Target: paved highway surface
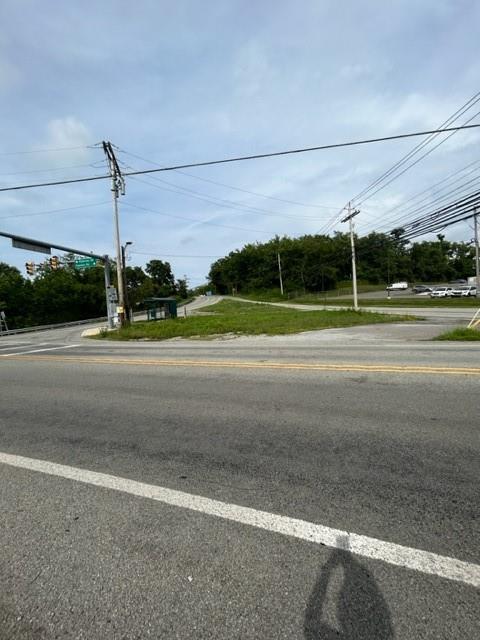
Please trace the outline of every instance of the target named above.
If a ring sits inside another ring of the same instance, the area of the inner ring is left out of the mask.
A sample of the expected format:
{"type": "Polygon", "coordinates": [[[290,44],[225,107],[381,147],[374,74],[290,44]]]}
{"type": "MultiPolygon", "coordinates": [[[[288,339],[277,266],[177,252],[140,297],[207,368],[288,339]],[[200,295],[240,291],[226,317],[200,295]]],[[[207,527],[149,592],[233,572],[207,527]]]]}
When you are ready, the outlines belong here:
{"type": "Polygon", "coordinates": [[[478,525],[480,347],[472,343],[434,343],[425,339],[444,328],[435,321],[418,324],[372,326],[270,338],[152,343],[112,343],[81,339],[79,327],[0,339],[0,483],[2,552],[0,556],[0,638],[73,638],[305,638],[309,639],[480,638],[479,609],[480,563],[478,525]]]}

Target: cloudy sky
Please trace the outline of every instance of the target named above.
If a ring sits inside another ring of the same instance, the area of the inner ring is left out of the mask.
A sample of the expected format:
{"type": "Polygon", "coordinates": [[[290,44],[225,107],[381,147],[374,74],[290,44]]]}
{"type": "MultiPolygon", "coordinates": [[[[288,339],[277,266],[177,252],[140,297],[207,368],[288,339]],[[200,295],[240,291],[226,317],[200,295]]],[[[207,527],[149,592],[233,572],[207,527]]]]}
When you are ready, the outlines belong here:
{"type": "MultiPolygon", "coordinates": [[[[79,2],[3,0],[0,4],[0,185],[9,186],[105,174],[106,168],[102,150],[94,144],[107,139],[118,147],[118,159],[125,170],[187,163],[415,131],[439,126],[480,90],[478,44],[480,4],[474,0],[350,0],[166,1],[83,0],[79,2]]],[[[264,241],[277,234],[297,235],[340,229],[339,210],[422,140],[417,139],[128,178],[120,206],[122,242],[133,241],[130,265],[142,265],[155,256],[170,261],[177,277],[187,276],[192,287],[203,282],[213,259],[251,242],[264,241]]],[[[108,180],[0,193],[0,230],[100,253],[114,253],[111,199],[108,180]]],[[[471,131],[456,134],[405,173],[360,205],[358,231],[390,230],[399,218],[455,189],[474,190],[480,169],[479,133],[471,131]]],[[[0,238],[0,260],[22,268],[26,260],[42,260],[41,255],[10,248],[10,241],[0,238]]],[[[474,233],[466,222],[446,230],[447,238],[469,240],[474,233]]],[[[480,101],[455,122],[462,124],[480,111],[480,101]]]]}

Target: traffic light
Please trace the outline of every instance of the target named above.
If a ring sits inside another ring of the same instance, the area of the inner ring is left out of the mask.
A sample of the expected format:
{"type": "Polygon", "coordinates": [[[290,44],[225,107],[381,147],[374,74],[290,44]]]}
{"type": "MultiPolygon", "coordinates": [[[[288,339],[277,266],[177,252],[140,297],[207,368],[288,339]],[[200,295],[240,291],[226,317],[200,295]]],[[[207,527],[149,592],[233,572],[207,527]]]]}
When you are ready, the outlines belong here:
{"type": "Polygon", "coordinates": [[[59,260],[58,256],[51,256],[49,260],[50,266],[52,270],[57,270],[59,267],[59,260]]]}
{"type": "Polygon", "coordinates": [[[25,263],[27,274],[31,276],[35,274],[36,269],[35,264],[33,261],[29,261],[25,263]]]}

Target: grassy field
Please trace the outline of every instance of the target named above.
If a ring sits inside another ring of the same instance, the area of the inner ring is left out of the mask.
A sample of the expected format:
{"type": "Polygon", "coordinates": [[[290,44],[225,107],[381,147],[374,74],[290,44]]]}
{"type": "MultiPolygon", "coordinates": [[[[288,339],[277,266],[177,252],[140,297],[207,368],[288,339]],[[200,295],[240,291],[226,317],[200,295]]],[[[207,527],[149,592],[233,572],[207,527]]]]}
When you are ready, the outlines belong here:
{"type": "MultiPolygon", "coordinates": [[[[406,307],[462,307],[480,308],[480,299],[471,297],[467,298],[442,298],[432,299],[429,297],[418,296],[413,298],[397,297],[393,296],[389,299],[386,297],[378,298],[359,298],[359,305],[364,307],[375,306],[406,307]]],[[[256,300],[264,302],[288,302],[301,304],[330,305],[351,307],[353,304],[353,297],[339,299],[334,296],[330,296],[324,297],[323,294],[307,294],[288,299],[274,294],[272,296],[260,294],[254,294],[240,295],[239,297],[247,297],[251,300],[256,300]]]]}
{"type": "Polygon", "coordinates": [[[439,336],[435,338],[435,340],[456,341],[480,341],[480,330],[476,329],[461,327],[448,332],[444,333],[439,336]]]}
{"type": "Polygon", "coordinates": [[[136,340],[140,339],[163,340],[176,337],[199,338],[229,334],[236,335],[274,335],[289,334],[321,329],[410,320],[415,319],[410,316],[398,316],[367,312],[355,312],[349,309],[334,311],[299,311],[291,309],[231,300],[226,300],[204,308],[205,315],[154,322],[137,322],[124,328],[110,332],[104,332],[96,337],[114,340],[136,340]]]}
{"type": "MultiPolygon", "coordinates": [[[[467,307],[476,308],[480,307],[480,299],[472,298],[442,298],[432,299],[428,297],[402,298],[397,298],[391,297],[390,300],[386,298],[358,298],[359,306],[370,307],[368,306],[411,307],[453,307],[460,308],[467,307]]],[[[327,299],[327,304],[342,306],[353,306],[353,299],[338,299],[327,299]]],[[[306,304],[323,304],[325,299],[317,297],[315,302],[312,298],[297,298],[291,302],[306,304]]]]}

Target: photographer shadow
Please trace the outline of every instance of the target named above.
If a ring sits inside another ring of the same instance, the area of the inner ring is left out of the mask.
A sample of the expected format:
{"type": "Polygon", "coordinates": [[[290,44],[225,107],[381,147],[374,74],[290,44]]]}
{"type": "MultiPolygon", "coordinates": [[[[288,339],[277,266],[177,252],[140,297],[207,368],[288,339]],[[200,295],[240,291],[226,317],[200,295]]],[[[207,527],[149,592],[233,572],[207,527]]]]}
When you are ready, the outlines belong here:
{"type": "Polygon", "coordinates": [[[304,635],[307,640],[391,640],[394,636],[389,609],[373,577],[348,550],[348,539],[341,538],[337,541],[340,548],[334,549],[322,570],[311,594],[307,605],[304,622],[304,635]],[[337,629],[325,621],[329,585],[333,587],[336,579],[343,573],[343,580],[337,594],[336,609],[337,629]]]}

